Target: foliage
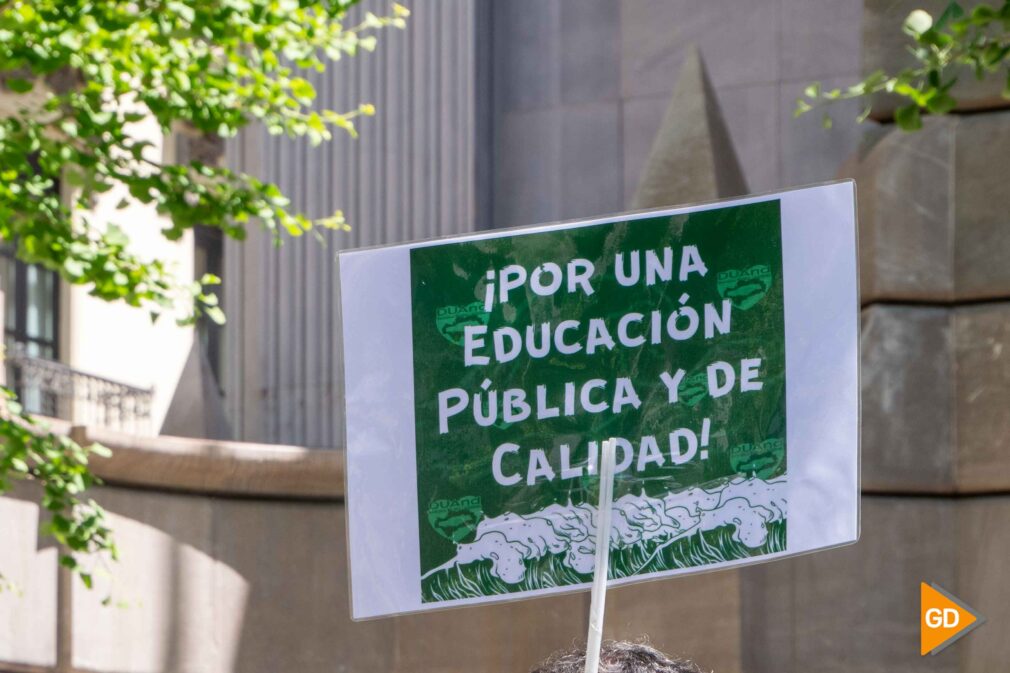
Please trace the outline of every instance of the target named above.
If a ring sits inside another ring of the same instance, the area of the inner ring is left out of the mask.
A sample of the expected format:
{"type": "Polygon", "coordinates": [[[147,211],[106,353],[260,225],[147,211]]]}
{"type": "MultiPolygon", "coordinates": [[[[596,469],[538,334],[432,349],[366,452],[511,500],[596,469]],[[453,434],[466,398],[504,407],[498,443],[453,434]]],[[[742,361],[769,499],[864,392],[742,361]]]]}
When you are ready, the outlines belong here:
{"type": "MultiPolygon", "coordinates": [[[[914,10],[904,21],[903,30],[914,41],[909,50],[917,64],[894,75],[880,70],[872,73],[860,82],[845,89],[824,90],[819,83],[809,84],[797,102],[796,117],[837,100],[862,99],[882,91],[896,95],[907,101],[895,110],[895,121],[901,129],[911,131],[922,127],[922,113],[947,114],[958,104],[951,90],[965,70],[980,80],[1000,73],[1006,79],[1002,95],[1010,100],[1010,0],[1005,0],[1000,7],[981,3],[967,13],[957,2],[951,2],[937,20],[922,9],[914,10]]],[[[859,117],[860,121],[865,120],[871,110],[868,105],[859,117]]],[[[824,125],[830,127],[831,118],[825,112],[824,125]]]]}
{"type": "Polygon", "coordinates": [[[61,564],[77,572],[86,586],[91,587],[92,577],[90,571],[80,566],[74,554],[94,554],[105,551],[114,560],[118,554],[103,509],[93,500],[82,500],[84,492],[97,481],[88,468],[90,455],[108,456],[108,450],[97,444],[84,448],[69,437],[54,434],[25,412],[9,390],[1,389],[4,400],[4,409],[0,419],[0,493],[10,490],[13,479],[32,479],[43,485],[41,505],[50,515],[42,530],[50,535],[69,552],[61,555],[61,564]]]}
{"type": "MultiPolygon", "coordinates": [[[[176,278],[166,261],[136,255],[122,226],[97,221],[90,209],[98,197],[119,198],[118,211],[135,202],[152,206],[170,222],[161,234],[173,241],[198,224],[219,229],[232,238],[242,239],[250,222],[257,220],[280,241],[284,235],[320,234],[317,228],[349,229],[341,211],[316,220],[288,210],[289,202],[276,186],[210,162],[167,163],[149,142],[138,140],[137,124],[154,122],[166,136],[178,131],[209,138],[233,136],[248,123],[259,122],[272,134],[306,138],[315,145],[331,138],[334,127],[355,136],[355,117],[375,114],[369,103],[347,112],[313,108],[316,90],[299,72],[323,72],[328,63],[376,47],[376,30],[389,26],[404,28],[408,10],[394,3],[389,17],[367,13],[356,26],[343,23],[351,0],[0,0],[0,93],[5,111],[0,118],[0,240],[16,247],[17,258],[55,270],[70,283],[85,285],[93,296],[147,309],[154,318],[172,311],[180,324],[191,324],[201,313],[219,323],[225,319],[209,286],[220,282],[210,274],[196,282],[176,278]],[[60,195],[57,184],[70,187],[60,195]]],[[[95,480],[88,468],[88,456],[103,451],[98,447],[86,448],[37,426],[5,388],[6,411],[0,411],[0,493],[10,489],[12,479],[33,479],[44,487],[43,506],[52,514],[45,530],[72,552],[116,551],[102,509],[81,495],[95,480]]],[[[91,578],[69,554],[61,560],[90,585],[91,578]]]]}

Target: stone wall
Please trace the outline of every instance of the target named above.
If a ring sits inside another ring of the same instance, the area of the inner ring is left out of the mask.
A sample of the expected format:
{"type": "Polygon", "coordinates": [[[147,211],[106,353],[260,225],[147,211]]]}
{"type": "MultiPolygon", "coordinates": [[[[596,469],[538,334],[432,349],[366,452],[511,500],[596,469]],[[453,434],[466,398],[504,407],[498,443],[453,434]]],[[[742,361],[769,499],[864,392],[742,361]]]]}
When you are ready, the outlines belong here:
{"type": "MultiPolygon", "coordinates": [[[[839,164],[858,147],[861,130],[851,122],[859,113],[858,103],[836,109],[837,124],[827,132],[816,115],[793,119],[796,98],[810,81],[819,80],[829,87],[852,84],[860,73],[862,0],[709,0],[702,2],[663,0],[512,0],[491,3],[493,84],[491,221],[497,228],[620,212],[630,204],[685,61],[695,49],[701,54],[750,192],[758,192],[834,179],[839,164]]],[[[684,164],[684,173],[690,173],[695,164],[684,164]]]]}
{"type": "MultiPolygon", "coordinates": [[[[1005,637],[1010,615],[1003,562],[1010,553],[1010,232],[1010,216],[1004,192],[1006,157],[1010,156],[1010,111],[990,110],[981,114],[928,119],[920,133],[905,133],[886,123],[869,134],[859,154],[845,169],[845,176],[856,178],[859,204],[862,300],[862,537],[856,546],[753,568],[742,583],[744,670],[756,672],[804,671],[887,672],[905,671],[984,672],[1005,669],[1010,656],[1010,642],[1005,637]],[[990,621],[936,657],[919,657],[919,582],[935,582],[970,604],[990,621]]],[[[947,2],[866,2],[864,17],[864,71],[882,68],[893,72],[906,62],[899,25],[911,9],[922,6],[939,13],[947,2]]],[[[963,109],[991,108],[995,83],[966,83],[958,89],[963,109]]],[[[874,117],[887,121],[895,103],[885,97],[874,100],[874,117]]]]}
{"type": "MultiPolygon", "coordinates": [[[[555,650],[585,639],[589,597],[586,592],[484,608],[470,608],[362,622],[350,621],[341,453],[291,447],[171,438],[146,439],[74,429],[79,440],[99,440],[114,449],[113,458],[98,461],[94,468],[111,484],[95,490],[95,498],[110,512],[122,560],[97,568],[95,588],[90,591],[58,567],[55,548],[38,548],[36,492],[24,486],[0,501],[4,545],[0,545],[0,567],[17,590],[0,592],[0,671],[144,673],[165,672],[397,672],[523,672],[555,650]]],[[[635,637],[647,632],[663,649],[701,657],[720,672],[740,671],[739,593],[736,573],[719,574],[619,589],[608,595],[607,637],[635,637]]]]}
{"type": "MultiPolygon", "coordinates": [[[[462,233],[482,226],[478,205],[477,144],[482,133],[477,110],[477,50],[481,3],[473,0],[403,1],[412,11],[406,30],[382,30],[376,50],[330,65],[325,73],[303,73],[317,87],[319,105],[342,111],[356,109],[360,103],[374,103],[377,115],[356,120],[360,138],[335,132],[333,141],[314,148],[308,141],[269,135],[262,126],[252,126],[227,145],[228,166],[276,183],[292,201],[292,209],[320,218],[342,208],[352,229],[348,232],[324,232],[325,246],[309,235],[278,247],[271,234],[252,226],[246,242],[225,242],[223,305],[229,320],[224,336],[222,384],[233,439],[335,448],[342,444],[341,416],[331,412],[339,403],[341,381],[336,250],[462,233]]],[[[386,15],[392,3],[385,0],[366,0],[349,12],[348,23],[358,23],[366,10],[386,15]]]]}

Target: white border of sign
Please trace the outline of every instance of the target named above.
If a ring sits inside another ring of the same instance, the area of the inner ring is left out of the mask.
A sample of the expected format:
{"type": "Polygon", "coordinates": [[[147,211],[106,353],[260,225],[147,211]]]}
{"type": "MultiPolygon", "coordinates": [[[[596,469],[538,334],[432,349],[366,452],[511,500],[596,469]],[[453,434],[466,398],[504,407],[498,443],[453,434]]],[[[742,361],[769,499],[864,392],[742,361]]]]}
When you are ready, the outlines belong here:
{"type": "Polygon", "coordinates": [[[699,211],[777,199],[781,201],[787,390],[788,504],[787,551],[765,556],[610,581],[609,586],[755,563],[853,543],[859,536],[859,303],[854,181],[849,180],[691,206],[644,211],[572,222],[484,232],[420,242],[342,252],[339,256],[345,395],[346,496],[352,616],[355,620],[588,589],[591,583],[537,591],[427,604],[422,603],[416,483],[410,268],[411,248],[526,234],[699,211]],[[388,530],[404,531],[392,539],[388,530]]]}

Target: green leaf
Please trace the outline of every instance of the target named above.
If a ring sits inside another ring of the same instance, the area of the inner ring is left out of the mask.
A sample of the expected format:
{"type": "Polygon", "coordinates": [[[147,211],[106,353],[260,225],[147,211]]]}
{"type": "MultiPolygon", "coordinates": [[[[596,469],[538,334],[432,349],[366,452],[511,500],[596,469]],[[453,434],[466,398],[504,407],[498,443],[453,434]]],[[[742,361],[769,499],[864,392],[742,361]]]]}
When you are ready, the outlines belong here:
{"type": "Polygon", "coordinates": [[[794,117],[798,117],[808,112],[812,109],[811,105],[801,98],[796,100],[796,107],[794,111],[794,117]]]}
{"type": "Polygon", "coordinates": [[[298,98],[303,100],[310,101],[314,99],[316,94],[315,89],[310,82],[302,78],[293,78],[290,83],[290,88],[293,95],[298,98]]]}
{"type": "Polygon", "coordinates": [[[105,237],[107,242],[112,245],[124,247],[129,244],[129,238],[119,225],[109,224],[107,228],[105,237]]]}
{"type": "Polygon", "coordinates": [[[962,17],[965,13],[963,7],[958,2],[954,1],[949,3],[942,14],[937,20],[935,26],[937,29],[941,29],[950,21],[962,17]]]}
{"type": "Polygon", "coordinates": [[[909,131],[919,130],[922,126],[920,110],[918,106],[914,104],[910,104],[896,109],[895,114],[895,121],[902,130],[909,131]]]}
{"type": "Polygon", "coordinates": [[[222,309],[216,306],[212,306],[208,307],[205,307],[203,311],[207,318],[218,325],[223,325],[226,321],[226,317],[222,309]]]}
{"type": "Polygon", "coordinates": [[[993,68],[997,67],[1010,53],[1010,45],[1005,46],[1001,46],[995,43],[990,43],[985,49],[983,56],[986,66],[993,68]]]}
{"type": "Polygon", "coordinates": [[[878,69],[871,73],[863,82],[864,90],[872,92],[876,90],[887,82],[888,77],[885,71],[878,69]]]}
{"type": "Polygon", "coordinates": [[[983,4],[981,4],[973,8],[971,15],[972,22],[978,25],[984,25],[996,17],[996,11],[990,6],[983,4]]]}
{"type": "Polygon", "coordinates": [[[179,17],[188,23],[192,24],[196,19],[196,17],[194,9],[183,2],[173,1],[167,3],[167,9],[172,12],[176,13],[179,17]]]}
{"type": "Polygon", "coordinates": [[[927,108],[931,113],[940,115],[948,113],[956,107],[956,101],[953,97],[946,93],[937,91],[927,102],[927,108]]]}
{"type": "Polygon", "coordinates": [[[82,277],[85,272],[85,264],[80,260],[73,257],[69,257],[63,261],[63,268],[67,275],[74,279],[82,277]]]}
{"type": "Polygon", "coordinates": [[[90,452],[100,457],[107,458],[111,457],[112,453],[110,449],[98,443],[93,443],[87,448],[90,452]]]}
{"type": "Polygon", "coordinates": [[[35,84],[31,81],[20,78],[11,78],[6,80],[6,84],[7,88],[16,93],[26,93],[32,90],[35,84]]]}
{"type": "Polygon", "coordinates": [[[57,41],[62,45],[72,50],[80,49],[81,45],[81,39],[79,35],[66,29],[65,31],[58,36],[57,41]]]}
{"type": "Polygon", "coordinates": [[[947,47],[953,43],[954,38],[933,28],[929,28],[916,36],[917,41],[921,44],[940,49],[947,47]]]}

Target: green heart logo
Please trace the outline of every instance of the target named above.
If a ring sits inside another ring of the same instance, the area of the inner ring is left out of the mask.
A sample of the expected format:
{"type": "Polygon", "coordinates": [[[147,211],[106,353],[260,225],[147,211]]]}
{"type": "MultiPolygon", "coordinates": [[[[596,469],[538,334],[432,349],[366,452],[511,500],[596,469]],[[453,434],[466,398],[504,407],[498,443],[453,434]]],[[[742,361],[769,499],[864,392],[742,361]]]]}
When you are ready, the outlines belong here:
{"type": "Polygon", "coordinates": [[[730,465],[735,472],[749,476],[755,476],[762,479],[767,479],[775,474],[782,463],[784,456],[784,440],[780,438],[771,438],[755,444],[748,443],[739,445],[730,449],[730,465]]]}
{"type": "Polygon", "coordinates": [[[437,329],[448,341],[459,346],[463,345],[464,328],[469,325],[488,325],[490,314],[484,311],[484,306],[482,302],[476,301],[467,305],[461,306],[447,306],[437,309],[435,319],[437,329]]]}
{"type": "Polygon", "coordinates": [[[444,499],[433,502],[427,512],[429,523],[438,534],[456,544],[473,537],[483,513],[480,496],[465,496],[455,500],[444,499]]]}
{"type": "Polygon", "coordinates": [[[728,270],[719,273],[717,277],[717,289],[721,297],[730,300],[734,308],[746,310],[757,304],[765,295],[771,287],[773,278],[771,270],[767,265],[755,265],[747,269],[741,270],[728,270]]]}
{"type": "Polygon", "coordinates": [[[707,375],[704,371],[685,377],[678,386],[678,399],[684,402],[687,406],[694,407],[704,398],[708,395],[708,386],[707,375]]]}

